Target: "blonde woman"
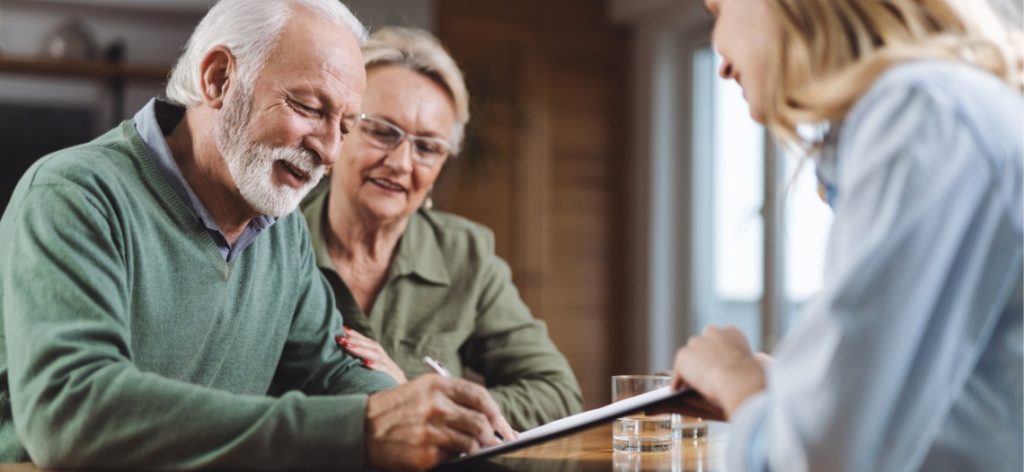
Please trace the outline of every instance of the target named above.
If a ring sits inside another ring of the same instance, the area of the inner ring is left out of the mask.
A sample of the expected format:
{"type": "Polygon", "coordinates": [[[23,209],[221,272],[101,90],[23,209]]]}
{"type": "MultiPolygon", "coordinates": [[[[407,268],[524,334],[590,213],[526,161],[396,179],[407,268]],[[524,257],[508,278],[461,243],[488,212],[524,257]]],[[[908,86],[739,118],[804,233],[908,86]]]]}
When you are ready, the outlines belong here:
{"type": "Polygon", "coordinates": [[[532,316],[513,285],[508,265],[495,254],[493,234],[483,226],[451,214],[428,209],[429,194],[446,161],[458,152],[468,117],[468,94],[459,69],[438,41],[425,31],[402,28],[385,28],[373,34],[363,49],[367,77],[362,112],[342,146],[340,159],[334,166],[328,190],[303,204],[318,265],[332,287],[348,334],[338,339],[339,345],[369,368],[386,373],[401,383],[431,371],[422,359],[428,356],[440,362],[455,376],[461,377],[468,368],[478,373],[512,426],[524,430],[581,410],[581,392],[568,363],[549,338],[543,323],[532,316]]]}
{"type": "Polygon", "coordinates": [[[733,328],[709,328],[678,351],[675,361],[675,385],[689,385],[720,405],[732,422],[729,470],[1022,470],[1022,411],[1022,245],[1022,155],[1024,151],[1021,35],[1005,27],[983,0],[706,0],[706,6],[717,18],[712,40],[724,59],[721,76],[742,84],[753,117],[770,127],[779,136],[812,152],[820,179],[835,213],[823,288],[779,346],[774,363],[766,368],[757,361],[743,335],[733,328]],[[827,125],[828,131],[821,141],[809,140],[796,129],[800,124],[827,125]]]}

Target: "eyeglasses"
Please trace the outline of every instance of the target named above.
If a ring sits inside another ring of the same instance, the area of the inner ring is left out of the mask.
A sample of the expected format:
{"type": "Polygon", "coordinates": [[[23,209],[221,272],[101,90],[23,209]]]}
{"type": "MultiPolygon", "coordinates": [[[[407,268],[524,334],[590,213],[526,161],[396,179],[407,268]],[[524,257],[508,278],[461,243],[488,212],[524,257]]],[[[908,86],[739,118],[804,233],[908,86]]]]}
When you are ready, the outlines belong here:
{"type": "Polygon", "coordinates": [[[367,138],[370,144],[389,152],[394,150],[404,141],[408,139],[413,147],[413,161],[426,167],[435,167],[443,163],[446,158],[451,154],[452,146],[445,140],[440,138],[415,135],[407,132],[395,124],[381,118],[360,114],[358,118],[359,129],[367,138]]]}

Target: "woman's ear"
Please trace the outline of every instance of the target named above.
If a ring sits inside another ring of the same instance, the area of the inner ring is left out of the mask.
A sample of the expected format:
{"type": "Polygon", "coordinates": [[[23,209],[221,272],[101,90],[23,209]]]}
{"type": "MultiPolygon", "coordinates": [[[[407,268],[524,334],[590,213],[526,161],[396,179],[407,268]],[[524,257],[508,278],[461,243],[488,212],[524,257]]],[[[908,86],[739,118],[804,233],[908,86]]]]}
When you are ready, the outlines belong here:
{"type": "Polygon", "coordinates": [[[210,50],[203,59],[200,65],[200,71],[201,91],[204,103],[211,108],[220,109],[223,105],[232,78],[236,70],[236,65],[233,55],[225,46],[217,46],[210,50]]]}

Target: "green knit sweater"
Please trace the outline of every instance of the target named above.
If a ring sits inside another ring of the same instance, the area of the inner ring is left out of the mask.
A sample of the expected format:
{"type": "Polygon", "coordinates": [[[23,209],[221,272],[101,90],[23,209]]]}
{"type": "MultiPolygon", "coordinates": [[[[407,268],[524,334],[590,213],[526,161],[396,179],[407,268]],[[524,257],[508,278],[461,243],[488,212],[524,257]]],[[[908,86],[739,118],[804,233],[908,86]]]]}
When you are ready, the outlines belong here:
{"type": "Polygon", "coordinates": [[[22,177],[0,223],[0,461],[29,460],[46,467],[310,469],[339,468],[356,470],[364,467],[364,424],[366,393],[393,386],[389,377],[366,369],[338,348],[333,338],[342,331],[330,289],[316,268],[305,224],[298,213],[279,219],[231,264],[224,261],[211,237],[155,167],[131,120],[96,140],[43,158],[22,177]]]}

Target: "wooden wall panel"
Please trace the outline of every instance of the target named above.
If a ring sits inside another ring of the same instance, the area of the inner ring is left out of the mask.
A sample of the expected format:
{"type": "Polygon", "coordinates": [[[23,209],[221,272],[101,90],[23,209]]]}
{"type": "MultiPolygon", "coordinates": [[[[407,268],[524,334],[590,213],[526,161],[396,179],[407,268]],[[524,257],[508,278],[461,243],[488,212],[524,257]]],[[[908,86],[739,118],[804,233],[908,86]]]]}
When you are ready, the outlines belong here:
{"type": "Polygon", "coordinates": [[[438,0],[439,35],[465,73],[472,98],[471,118],[465,154],[448,165],[435,189],[435,200],[440,208],[458,213],[490,226],[496,233],[498,253],[511,264],[515,281],[534,314],[547,322],[553,338],[569,359],[583,387],[587,407],[601,406],[609,401],[609,378],[626,362],[621,356],[642,351],[617,344],[615,335],[628,320],[624,315],[624,218],[626,187],[626,77],[628,42],[625,30],[608,23],[605,1],[583,0],[481,2],[477,0],[438,0]]]}

